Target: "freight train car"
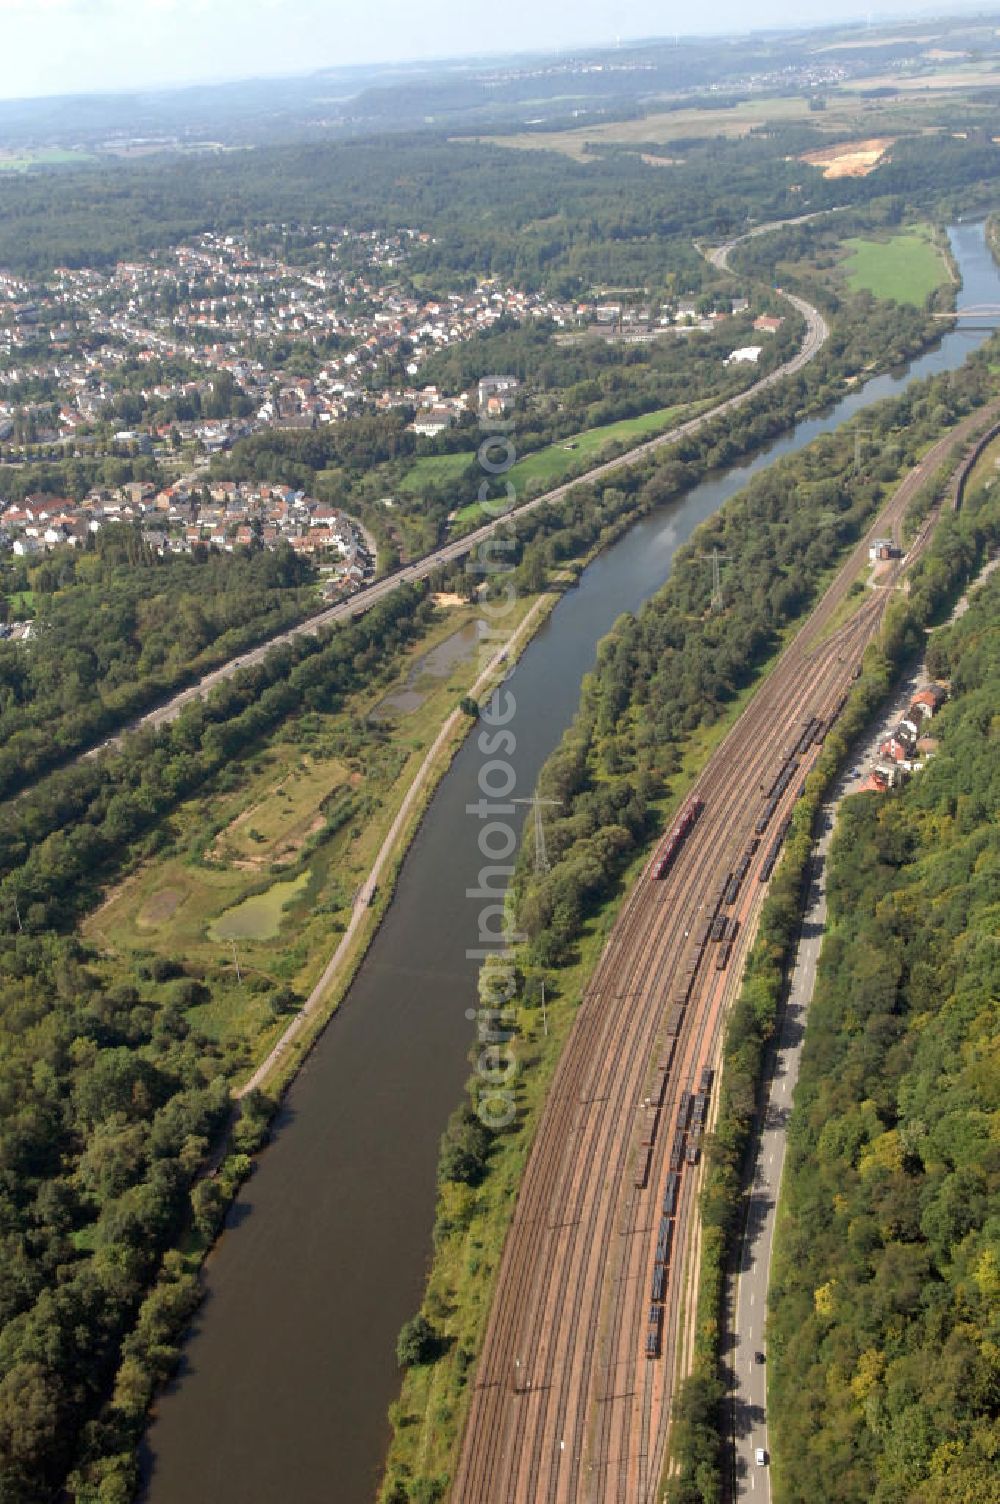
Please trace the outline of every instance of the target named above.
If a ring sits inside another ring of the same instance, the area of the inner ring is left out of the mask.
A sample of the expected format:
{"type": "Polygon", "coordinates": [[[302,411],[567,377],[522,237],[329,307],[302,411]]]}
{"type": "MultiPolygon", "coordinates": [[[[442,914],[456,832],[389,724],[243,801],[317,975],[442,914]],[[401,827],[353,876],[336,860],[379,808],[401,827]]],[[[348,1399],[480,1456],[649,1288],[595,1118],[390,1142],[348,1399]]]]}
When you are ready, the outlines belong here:
{"type": "Polygon", "coordinates": [[[703,800],[695,795],[685,806],[666,835],[654,862],[652,870],[652,878],[657,879],[664,878],[673,864],[685,840],[704,808],[703,800]]]}
{"type": "Polygon", "coordinates": [[[727,938],[717,952],[716,969],[721,971],[725,969],[729,962],[739,928],[739,920],[733,919],[727,938]]]}
{"type": "Polygon", "coordinates": [[[633,1183],[636,1189],[644,1189],[647,1185],[652,1152],[651,1146],[643,1146],[639,1148],[634,1174],[633,1183]]]}
{"type": "Polygon", "coordinates": [[[778,859],[791,822],[791,817],[789,816],[784,819],[779,827],[759,873],[759,881],[766,882],[771,876],[778,859]]]}
{"type": "Polygon", "coordinates": [[[662,1206],[662,1213],[664,1217],[673,1217],[675,1213],[679,1188],[680,1177],[677,1172],[671,1171],[668,1175],[665,1188],[662,1206]]]}

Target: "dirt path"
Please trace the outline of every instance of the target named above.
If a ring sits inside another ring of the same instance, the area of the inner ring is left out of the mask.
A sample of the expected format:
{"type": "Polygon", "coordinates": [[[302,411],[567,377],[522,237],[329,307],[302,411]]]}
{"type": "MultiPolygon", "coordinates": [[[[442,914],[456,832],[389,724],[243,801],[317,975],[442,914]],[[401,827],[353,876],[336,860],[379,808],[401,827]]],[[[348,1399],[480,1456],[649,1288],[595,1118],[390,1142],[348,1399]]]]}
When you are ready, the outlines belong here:
{"type": "MultiPolygon", "coordinates": [[[[450,758],[440,761],[451,743],[459,744],[455,734],[463,721],[471,728],[473,723],[463,710],[456,708],[446,718],[408,788],[398,811],[380,847],[367,877],[357,893],[348,925],[322,974],[299,1013],[291,1021],[271,1050],[247,1081],[234,1094],[238,1098],[263,1087],[272,1072],[322,1009],[331,987],[351,961],[353,949],[368,922],[369,940],[375,929],[371,903],[384,873],[401,848],[403,833],[420,798],[444,771],[450,758]]],[[[494,685],[503,664],[514,658],[534,630],[537,620],[549,603],[549,597],[543,596],[529,611],[507,641],[493,653],[469,692],[476,699],[494,685]]],[[[355,958],[360,961],[363,947],[355,958]]]]}

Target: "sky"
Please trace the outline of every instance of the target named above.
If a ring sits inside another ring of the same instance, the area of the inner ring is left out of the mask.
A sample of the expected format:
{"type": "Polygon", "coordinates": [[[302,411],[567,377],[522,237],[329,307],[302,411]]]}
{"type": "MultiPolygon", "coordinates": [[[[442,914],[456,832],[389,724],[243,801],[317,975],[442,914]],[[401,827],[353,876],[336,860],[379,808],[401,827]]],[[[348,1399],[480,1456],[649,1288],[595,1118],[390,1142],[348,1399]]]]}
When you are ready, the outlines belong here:
{"type": "Polygon", "coordinates": [[[635,37],[745,30],[757,26],[793,26],[863,18],[872,9],[878,19],[932,11],[905,0],[781,0],[711,0],[696,11],[673,0],[509,0],[491,6],[481,0],[0,0],[0,98],[137,89],[194,82],[300,73],[337,65],[446,57],[578,45],[605,45],[635,37]]]}

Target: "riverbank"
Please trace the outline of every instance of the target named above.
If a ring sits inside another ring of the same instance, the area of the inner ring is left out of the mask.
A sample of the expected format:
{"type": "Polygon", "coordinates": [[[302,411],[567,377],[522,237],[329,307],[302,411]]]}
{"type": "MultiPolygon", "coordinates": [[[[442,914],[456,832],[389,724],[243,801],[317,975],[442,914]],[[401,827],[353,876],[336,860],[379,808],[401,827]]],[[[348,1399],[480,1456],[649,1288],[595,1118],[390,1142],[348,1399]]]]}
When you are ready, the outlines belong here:
{"type": "MultiPolygon", "coordinates": [[[[476,928],[466,895],[482,864],[466,806],[478,797],[475,739],[465,740],[400,871],[396,894],[342,1009],[288,1092],[268,1149],[238,1198],[229,1227],[207,1270],[208,1302],[187,1346],[183,1381],[159,1401],[149,1444],[155,1460],[149,1498],[169,1504],[197,1477],[216,1501],[263,1504],[291,1488],[301,1501],[321,1497],[333,1467],[344,1501],[370,1501],[385,1442],[384,1409],[397,1384],[392,1355],[393,1336],[420,1300],[428,1251],[437,1147],[449,1108],[461,1096],[471,1032],[465,1017],[475,998],[475,970],[464,955],[476,928]],[[297,1376],[295,1385],[274,1387],[270,1374],[285,1370],[297,1376]],[[249,1307],[269,1312],[265,1325],[245,1319],[249,1307]]],[[[636,520],[613,522],[620,539],[602,552],[542,627],[510,680],[517,702],[515,767],[519,793],[531,793],[540,766],[577,707],[579,681],[592,669],[596,643],[623,611],[632,611],[661,586],[678,545],[752,476],[925,371],[948,368],[964,358],[970,343],[947,336],[914,370],[854,388],[823,416],[801,421],[804,383],[770,397],[752,424],[728,423],[728,432],[759,452],[750,463],[713,443],[704,449],[724,470],[688,490],[698,472],[673,456],[641,473],[619,470],[614,505],[627,504],[636,520]]],[[[812,385],[819,401],[833,390],[826,360],[812,385]]],[[[962,254],[967,266],[982,238],[970,234],[962,254]]],[[[597,504],[580,486],[580,519],[597,504]]]]}
{"type": "MultiPolygon", "coordinates": [[[[475,719],[459,707],[450,712],[411,781],[371,867],[354,900],[348,926],[304,1005],[245,1083],[233,1093],[238,1100],[260,1090],[274,1098],[291,1080],[349,987],[391,901],[400,865],[439,783],[475,719]]],[[[494,651],[467,693],[475,702],[489,695],[513,666],[559,598],[554,590],[539,597],[508,638],[494,651]]]]}
{"type": "MultiPolygon", "coordinates": [[[[950,594],[958,590],[975,552],[956,545],[956,526],[971,540],[997,530],[996,507],[956,522],[946,509],[941,530],[918,565],[909,597],[898,597],[878,651],[869,654],[834,735],[829,736],[796,808],[787,847],[762,911],[760,925],[728,1031],[722,1065],[719,1124],[709,1157],[701,1209],[710,1256],[703,1260],[700,1279],[698,1332],[693,1371],[677,1402],[687,1421],[675,1438],[672,1457],[682,1483],[692,1489],[713,1478],[721,1485],[721,1451],[735,1440],[743,1461],[761,1441],[750,1442],[745,1408],[734,1434],[727,1394],[732,1383],[725,1336],[733,1331],[735,1292],[739,1271],[750,1268],[740,1260],[745,1226],[758,1236],[761,1218],[751,1216],[758,1187],[749,1182],[749,1149],[759,1117],[758,1094],[771,1061],[771,1044],[784,1012],[785,980],[799,932],[816,825],[830,789],[859,738],[890,696],[925,622],[940,615],[950,594]]],[[[754,1347],[762,1347],[763,1306],[756,1316],[754,1347]]],[[[744,1350],[748,1340],[744,1310],[744,1350]]]]}
{"type": "MultiPolygon", "coordinates": [[[[610,896],[587,905],[593,914],[573,938],[573,960],[551,962],[545,967],[546,993],[552,998],[547,1035],[540,1033],[537,1010],[518,1008],[517,1025],[521,1119],[516,1132],[495,1138],[483,1186],[441,1185],[435,1238],[436,1254],[422,1310],[441,1337],[440,1356],[408,1373],[399,1407],[394,1412],[394,1436],[383,1500],[413,1497],[412,1488],[442,1488],[452,1473],[454,1447],[470,1399],[469,1382],[490,1307],[492,1286],[523,1173],[563,1047],[575,1019],[576,1008],[632,886],[645,867],[651,841],[707,761],[706,744],[717,745],[773,670],[789,641],[810,629],[808,616],[798,616],[765,657],[755,662],[752,682],[726,706],[722,715],[707,714],[704,701],[674,705],[673,722],[695,720],[697,732],[675,740],[667,794],[650,805],[650,831],[626,865],[613,869],[610,896]]],[[[594,724],[607,720],[593,685],[584,695],[580,724],[569,735],[576,764],[590,747],[594,724]]],[[[707,596],[695,607],[682,565],[718,540],[706,533],[679,556],[661,600],[681,594],[690,610],[706,609],[707,596]]],[[[619,704],[621,724],[630,728],[617,742],[616,760],[637,784],[652,771],[650,756],[637,766],[625,747],[641,745],[627,709],[619,704]]],[[[846,483],[851,474],[853,443],[843,434],[838,470],[828,445],[810,468],[846,483]]],[[[788,463],[773,478],[770,495],[794,507],[797,487],[788,463]]],[[[683,652],[696,659],[698,633],[714,639],[719,618],[705,615],[700,628],[691,626],[683,652]]],[[[765,491],[760,483],[744,496],[742,508],[757,520],[765,514],[765,491]]],[[[808,600],[816,600],[852,542],[808,590],[808,600]]],[[[650,657],[653,649],[627,627],[628,654],[650,657]]],[[[523,918],[530,903],[530,880],[518,889],[521,928],[533,929],[523,918]]],[[[549,842],[567,865],[576,855],[561,849],[558,820],[555,816],[549,842]]],[[[540,964],[530,944],[516,963],[528,973],[540,964]]],[[[697,1345],[693,1310],[685,1323],[689,1352],[697,1345]]],[[[539,785],[541,793],[553,793],[551,763],[539,785]]],[[[595,751],[592,789],[605,785],[596,767],[601,754],[595,751]]],[[[620,671],[625,665],[610,646],[605,656],[620,671]]],[[[769,523],[780,531],[789,524],[781,512],[769,523]]],[[[552,880],[566,889],[557,859],[552,880]]],[[[902,488],[908,498],[918,484],[910,477],[902,488]]],[[[715,641],[714,650],[725,658],[725,644],[715,641]]],[[[571,825],[578,817],[571,809],[565,818],[571,825]]]]}

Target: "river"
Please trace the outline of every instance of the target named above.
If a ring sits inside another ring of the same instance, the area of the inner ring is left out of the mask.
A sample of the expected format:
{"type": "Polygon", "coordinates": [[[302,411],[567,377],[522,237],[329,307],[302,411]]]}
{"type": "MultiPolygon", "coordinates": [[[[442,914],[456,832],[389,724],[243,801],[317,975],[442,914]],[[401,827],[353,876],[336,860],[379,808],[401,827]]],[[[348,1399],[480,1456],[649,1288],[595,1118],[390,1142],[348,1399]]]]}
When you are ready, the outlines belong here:
{"type": "MultiPolygon", "coordinates": [[[[466,1080],[473,1029],[465,1013],[476,1003],[476,966],[464,956],[476,943],[479,906],[465,897],[482,864],[477,844],[479,822],[464,811],[478,796],[479,755],[470,737],[447,773],[404,863],[394,900],[350,992],[290,1090],[275,1125],[274,1137],[231,1212],[225,1235],[206,1266],[206,1298],[188,1338],[177,1379],[159,1399],[144,1450],[148,1504],[372,1504],[388,1438],[386,1411],[399,1386],[393,1348],[399,1327],[419,1306],[430,1254],[439,1138],[466,1080]]],[[[806,420],[755,458],[705,482],[676,505],[638,523],[584,571],[579,588],[566,593],[508,680],[516,701],[516,794],[531,795],[541,766],[571,720],[598,641],[622,612],[635,611],[665,580],[675,548],[761,469],[917,379],[958,366],[988,335],[958,328],[902,372],[876,377],[817,418],[806,420]]],[[[963,280],[959,306],[1000,302],[1000,281],[979,225],[956,225],[948,233],[963,280]]]]}

